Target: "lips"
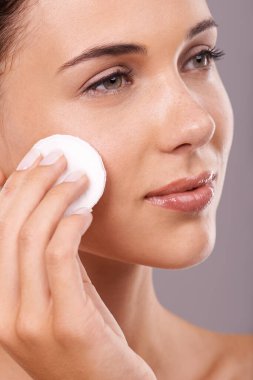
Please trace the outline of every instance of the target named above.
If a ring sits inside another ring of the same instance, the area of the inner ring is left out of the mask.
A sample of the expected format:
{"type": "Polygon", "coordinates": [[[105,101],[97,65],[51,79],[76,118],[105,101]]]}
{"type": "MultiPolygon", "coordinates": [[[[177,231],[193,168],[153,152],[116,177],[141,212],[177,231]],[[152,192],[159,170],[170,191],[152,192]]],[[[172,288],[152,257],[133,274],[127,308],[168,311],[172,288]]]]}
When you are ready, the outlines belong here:
{"type": "Polygon", "coordinates": [[[213,183],[216,178],[217,174],[216,174],[212,171],[205,171],[200,174],[201,175],[195,176],[187,177],[174,181],[163,187],[150,192],[144,197],[147,198],[158,196],[163,196],[176,193],[181,193],[199,188],[206,185],[211,185],[209,186],[213,187],[213,183]]]}

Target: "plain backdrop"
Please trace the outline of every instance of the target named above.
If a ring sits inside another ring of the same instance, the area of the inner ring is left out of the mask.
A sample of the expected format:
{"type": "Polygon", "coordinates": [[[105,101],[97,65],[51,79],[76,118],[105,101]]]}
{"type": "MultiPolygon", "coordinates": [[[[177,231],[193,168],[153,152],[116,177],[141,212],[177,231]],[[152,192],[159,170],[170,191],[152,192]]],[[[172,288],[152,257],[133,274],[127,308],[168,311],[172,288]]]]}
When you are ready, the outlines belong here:
{"type": "Polygon", "coordinates": [[[226,55],[217,64],[220,75],[230,98],[234,112],[235,122],[234,138],[232,146],[222,195],[217,214],[217,234],[215,247],[211,255],[203,263],[191,268],[180,270],[154,269],[153,273],[154,283],[158,298],[163,305],[174,313],[195,324],[214,331],[229,333],[253,333],[253,327],[253,183],[253,36],[253,0],[209,0],[208,4],[213,17],[218,25],[218,39],[216,47],[225,51],[226,55]]]}

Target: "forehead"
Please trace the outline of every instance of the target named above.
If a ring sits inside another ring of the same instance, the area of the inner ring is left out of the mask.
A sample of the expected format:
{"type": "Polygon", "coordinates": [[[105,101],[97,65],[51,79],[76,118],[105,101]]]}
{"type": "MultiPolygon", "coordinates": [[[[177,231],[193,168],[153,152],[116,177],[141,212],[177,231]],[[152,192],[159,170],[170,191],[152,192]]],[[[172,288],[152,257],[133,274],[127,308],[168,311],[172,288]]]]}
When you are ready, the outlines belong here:
{"type": "Polygon", "coordinates": [[[210,16],[210,12],[208,8],[205,0],[130,0],[126,1],[118,0],[53,0],[39,0],[32,11],[31,23],[35,26],[36,32],[36,38],[53,40],[57,43],[61,43],[71,52],[73,45],[78,46],[82,49],[84,41],[92,45],[99,40],[100,43],[109,39],[114,38],[118,40],[128,37],[129,40],[135,40],[140,37],[145,39],[145,35],[149,35],[151,31],[160,36],[164,34],[173,36],[180,39],[184,38],[185,31],[191,26],[206,17],[210,16]]]}
{"type": "Polygon", "coordinates": [[[185,39],[188,29],[211,16],[206,0],[73,0],[35,0],[32,7],[28,8],[28,21],[25,35],[22,39],[22,47],[17,57],[12,61],[13,67],[22,71],[22,75],[34,76],[37,81],[41,80],[44,85],[49,82],[49,78],[54,79],[58,68],[75,56],[79,55],[83,50],[98,45],[113,43],[134,43],[147,45],[148,49],[154,57],[156,52],[163,51],[166,43],[166,54],[179,48],[185,39]]]}

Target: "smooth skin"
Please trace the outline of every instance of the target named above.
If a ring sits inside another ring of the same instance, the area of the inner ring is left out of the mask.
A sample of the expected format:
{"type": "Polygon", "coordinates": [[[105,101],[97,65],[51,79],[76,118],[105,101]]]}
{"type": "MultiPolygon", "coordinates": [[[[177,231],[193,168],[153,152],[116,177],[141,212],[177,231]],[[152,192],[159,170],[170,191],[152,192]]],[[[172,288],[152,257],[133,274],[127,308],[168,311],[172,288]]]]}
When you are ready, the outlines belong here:
{"type": "MultiPolygon", "coordinates": [[[[61,173],[66,169],[67,163],[66,158],[62,158],[50,167],[39,165],[25,171],[17,171],[9,177],[0,194],[0,235],[1,239],[0,248],[1,256],[0,267],[1,271],[0,288],[1,309],[0,316],[0,330],[1,344],[34,379],[44,380],[77,379],[147,379],[154,380],[155,376],[144,361],[129,347],[123,333],[97,293],[84,269],[78,260],[78,249],[82,235],[87,229],[92,221],[92,214],[61,216],[68,205],[81,195],[87,185],[88,180],[85,175],[78,182],[65,182],[49,190],[61,173]]],[[[41,161],[41,155],[37,163],[41,161]]]]}
{"type": "MultiPolygon", "coordinates": [[[[49,252],[58,259],[63,275],[70,282],[69,289],[77,288],[77,304],[89,295],[86,288],[81,288],[80,271],[85,271],[102,300],[100,304],[111,316],[108,323],[121,332],[114,346],[112,331],[104,348],[96,345],[90,356],[91,371],[99,371],[103,365],[92,366],[98,357],[104,359],[104,349],[110,358],[121,357],[122,367],[138,371],[152,369],[158,380],[225,380],[240,379],[251,380],[253,368],[253,336],[215,333],[191,324],[164,308],[157,299],[152,280],[152,267],[176,269],[189,267],[199,264],[208,258],[214,248],[216,231],[216,213],[222,191],[233,134],[233,110],[214,62],[196,62],[195,56],[204,48],[213,48],[217,40],[217,28],[210,28],[186,42],[187,31],[199,22],[212,17],[205,0],[176,0],[84,1],[40,0],[28,12],[25,32],[17,48],[15,57],[7,67],[0,98],[1,106],[0,172],[4,182],[13,175],[13,183],[22,177],[15,173],[15,169],[22,158],[39,139],[57,133],[76,135],[92,144],[101,154],[107,173],[106,189],[101,199],[93,210],[93,221],[84,235],[80,236],[81,216],[73,216],[63,224],[60,214],[70,201],[70,187],[75,185],[63,184],[54,198],[55,216],[44,203],[44,217],[36,218],[37,223],[28,223],[29,229],[24,229],[30,218],[24,213],[27,206],[35,216],[42,212],[42,192],[47,190],[50,203],[50,185],[46,190],[42,173],[36,168],[29,185],[15,186],[12,191],[1,194],[0,216],[3,234],[1,245],[9,248],[0,251],[9,265],[0,268],[1,290],[7,300],[11,288],[14,294],[10,301],[14,308],[23,285],[18,280],[19,256],[26,260],[33,253],[37,285],[30,283],[30,311],[22,316],[22,326],[18,330],[23,343],[18,342],[14,332],[11,339],[1,327],[4,345],[0,359],[1,376],[7,380],[29,379],[21,367],[26,368],[26,372],[54,368],[55,373],[46,376],[62,378],[62,369],[67,362],[66,357],[70,354],[77,369],[81,368],[88,354],[73,350],[68,346],[56,360],[54,354],[59,352],[59,342],[52,330],[50,344],[45,345],[34,315],[44,309],[44,315],[50,311],[38,294],[47,283],[42,277],[48,268],[42,258],[46,261],[49,252]],[[213,202],[199,214],[191,214],[163,209],[149,204],[144,198],[148,192],[180,178],[199,174],[205,170],[214,170],[218,174],[213,202]],[[87,61],[57,74],[59,67],[85,50],[99,44],[114,42],[145,44],[149,55],[123,54],[116,57],[107,56],[87,61]],[[107,81],[97,87],[96,92],[87,91],[87,87],[117,70],[132,69],[133,76],[113,84],[107,81]],[[48,250],[45,235],[54,228],[57,219],[59,228],[53,249],[48,250]],[[79,270],[72,268],[78,278],[67,276],[79,253],[79,270]],[[13,269],[11,285],[8,281],[7,268],[13,269]],[[30,347],[37,347],[32,356],[27,354],[30,347]],[[66,259],[66,235],[70,245],[66,259]],[[15,206],[7,200],[15,196],[15,206]],[[31,337],[36,344],[29,344],[31,337]],[[24,239],[24,230],[29,237],[24,239]]],[[[71,336],[77,325],[82,330],[80,346],[90,339],[86,324],[87,309],[80,316],[76,305],[77,324],[59,279],[54,284],[59,291],[64,311],[57,316],[57,322],[67,313],[64,324],[71,336]]],[[[101,315],[105,319],[104,311],[92,308],[98,319],[89,323],[101,323],[101,315]]],[[[106,361],[115,376],[119,369],[114,359],[106,361]]],[[[49,320],[39,319],[47,331],[49,320]]],[[[74,340],[68,337],[65,341],[71,344],[74,340]]],[[[59,330],[62,326],[56,322],[54,326],[59,330]]],[[[10,313],[5,305],[0,309],[10,313]]],[[[12,321],[12,332],[16,324],[12,321]]],[[[22,265],[27,274],[29,269],[22,265]]]]}

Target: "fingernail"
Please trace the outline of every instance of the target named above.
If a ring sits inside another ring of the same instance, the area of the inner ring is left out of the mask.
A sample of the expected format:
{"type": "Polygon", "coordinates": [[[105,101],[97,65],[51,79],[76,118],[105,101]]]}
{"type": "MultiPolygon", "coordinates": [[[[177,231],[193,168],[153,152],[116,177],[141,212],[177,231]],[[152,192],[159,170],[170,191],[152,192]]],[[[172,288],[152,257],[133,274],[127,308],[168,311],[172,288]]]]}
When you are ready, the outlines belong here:
{"type": "Polygon", "coordinates": [[[70,213],[73,214],[78,214],[89,215],[91,214],[93,210],[87,207],[83,207],[81,208],[76,209],[78,210],[74,210],[70,213]]]}
{"type": "Polygon", "coordinates": [[[81,234],[83,235],[87,230],[90,226],[93,220],[93,216],[91,212],[92,210],[88,208],[84,207],[82,208],[80,208],[70,213],[74,215],[77,214],[81,215],[79,214],[85,215],[85,218],[84,223],[81,227],[81,234]]]}
{"type": "Polygon", "coordinates": [[[54,163],[64,154],[63,151],[59,150],[54,150],[44,157],[42,161],[41,161],[39,165],[42,166],[46,165],[50,165],[54,163]]]}
{"type": "Polygon", "coordinates": [[[41,154],[39,151],[33,148],[24,156],[24,157],[19,164],[16,169],[17,170],[24,170],[32,166],[33,164],[41,154]]]}
{"type": "Polygon", "coordinates": [[[65,182],[73,182],[78,180],[84,176],[86,176],[86,174],[84,172],[80,171],[76,171],[71,173],[62,181],[65,182]]]}

